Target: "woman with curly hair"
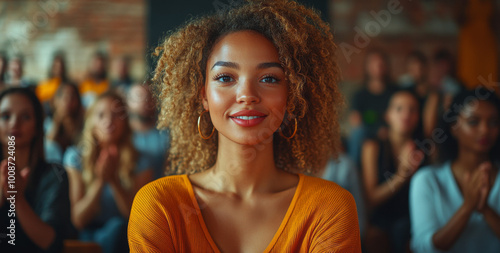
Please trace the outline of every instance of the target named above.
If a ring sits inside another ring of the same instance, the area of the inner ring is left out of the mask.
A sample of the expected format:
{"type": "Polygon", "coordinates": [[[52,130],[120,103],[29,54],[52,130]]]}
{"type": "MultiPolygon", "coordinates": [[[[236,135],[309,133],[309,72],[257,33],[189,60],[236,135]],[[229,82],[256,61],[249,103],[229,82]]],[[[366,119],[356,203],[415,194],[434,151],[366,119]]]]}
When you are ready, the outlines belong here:
{"type": "Polygon", "coordinates": [[[158,127],[170,127],[171,133],[170,168],[184,174],[161,178],[143,187],[135,197],[129,221],[128,236],[131,252],[322,252],[328,251],[361,252],[359,230],[355,203],[352,195],[335,183],[302,174],[314,172],[324,165],[331,154],[336,153],[339,140],[337,117],[342,101],[337,85],[339,74],[335,58],[335,45],[328,26],[315,12],[293,1],[281,0],[277,1],[252,1],[234,9],[194,20],[170,35],[156,52],[159,58],[153,79],[161,106],[158,127]]]}

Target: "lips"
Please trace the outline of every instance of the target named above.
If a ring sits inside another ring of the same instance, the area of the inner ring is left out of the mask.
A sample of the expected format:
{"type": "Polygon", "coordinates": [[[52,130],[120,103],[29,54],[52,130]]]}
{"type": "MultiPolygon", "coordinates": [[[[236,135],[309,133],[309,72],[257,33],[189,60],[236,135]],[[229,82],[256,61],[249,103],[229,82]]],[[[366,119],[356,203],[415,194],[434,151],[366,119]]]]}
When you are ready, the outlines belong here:
{"type": "Polygon", "coordinates": [[[244,110],[240,111],[231,115],[230,116],[230,117],[247,116],[267,116],[267,115],[263,113],[256,110],[244,110]]]}
{"type": "Polygon", "coordinates": [[[251,127],[257,125],[263,121],[267,116],[267,115],[261,112],[254,110],[243,110],[229,116],[237,125],[245,127],[251,127]]]}

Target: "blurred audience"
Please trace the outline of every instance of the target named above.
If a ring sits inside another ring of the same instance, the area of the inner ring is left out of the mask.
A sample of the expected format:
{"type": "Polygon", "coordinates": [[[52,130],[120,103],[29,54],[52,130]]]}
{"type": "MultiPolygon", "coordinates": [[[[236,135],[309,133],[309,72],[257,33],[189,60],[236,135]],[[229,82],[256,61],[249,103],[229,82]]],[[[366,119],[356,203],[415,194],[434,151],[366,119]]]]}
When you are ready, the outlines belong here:
{"type": "Polygon", "coordinates": [[[6,77],[8,62],[6,55],[2,52],[0,52],[0,90],[2,90],[5,88],[6,84],[6,77]]]}
{"type": "Polygon", "coordinates": [[[27,88],[16,88],[4,89],[0,94],[0,148],[2,161],[0,167],[0,232],[4,235],[1,240],[0,247],[0,252],[62,252],[64,240],[71,230],[70,207],[68,184],[68,178],[64,168],[56,164],[47,163],[44,158],[43,129],[43,112],[42,107],[34,92],[27,88]],[[15,182],[10,182],[11,171],[15,171],[15,182]],[[12,183],[16,188],[9,188],[12,183]],[[11,239],[15,245],[8,243],[11,239]],[[14,206],[15,213],[10,210],[14,206]],[[7,235],[12,233],[14,237],[7,235]]]}
{"type": "Polygon", "coordinates": [[[385,130],[383,116],[387,107],[389,99],[394,91],[394,85],[391,80],[387,55],[383,52],[375,49],[367,54],[365,66],[365,75],[362,87],[354,96],[351,105],[351,111],[349,117],[350,126],[352,127],[349,139],[348,148],[348,154],[355,162],[360,163],[361,147],[365,138],[373,138],[377,136],[385,135],[385,130]]]}
{"type": "Polygon", "coordinates": [[[500,126],[500,103],[495,94],[488,90],[481,88],[474,91],[466,91],[461,93],[454,98],[452,105],[443,118],[442,125],[444,132],[439,150],[439,164],[423,168],[418,171],[411,181],[410,198],[412,233],[412,249],[414,253],[443,252],[458,252],[462,253],[477,252],[500,252],[500,140],[499,136],[500,126]]]}
{"type": "Polygon", "coordinates": [[[163,130],[161,131],[156,128],[157,116],[156,102],[150,91],[148,86],[136,84],[130,88],[128,95],[129,119],[130,125],[133,131],[133,138],[134,144],[137,150],[150,157],[154,174],[153,178],[156,179],[165,176],[165,162],[168,156],[168,152],[170,141],[169,130],[163,130]]]}
{"type": "Polygon", "coordinates": [[[424,157],[423,151],[418,150],[413,140],[421,135],[420,122],[419,100],[415,94],[405,90],[396,92],[390,99],[385,117],[388,127],[387,138],[368,139],[363,145],[362,154],[362,174],[367,203],[369,210],[369,226],[366,237],[366,246],[367,252],[405,252],[410,238],[410,222],[408,202],[408,183],[411,177],[420,165],[424,157]]]}
{"type": "Polygon", "coordinates": [[[418,84],[425,84],[424,87],[427,85],[428,71],[427,60],[425,55],[420,51],[417,50],[413,51],[407,56],[406,69],[407,72],[400,77],[398,81],[401,88],[409,88],[414,86],[418,86],[418,84]]]}
{"type": "Polygon", "coordinates": [[[125,97],[128,93],[133,83],[133,81],[130,75],[130,66],[131,58],[128,56],[121,56],[115,60],[112,68],[114,73],[115,78],[112,83],[112,88],[116,89],[119,92],[125,97]]]}
{"type": "Polygon", "coordinates": [[[111,91],[100,95],[94,102],[87,112],[81,141],[78,146],[68,148],[64,156],[64,164],[67,169],[70,181],[70,195],[72,206],[72,221],[76,228],[80,230],[79,236],[80,240],[97,242],[102,247],[104,252],[126,252],[128,248],[127,239],[127,223],[133,198],[140,187],[151,181],[153,172],[150,168],[147,157],[139,154],[134,147],[132,137],[132,131],[128,122],[127,109],[125,102],[122,97],[111,91]]]}
{"type": "MultiPolygon", "coordinates": [[[[346,148],[336,159],[331,159],[315,176],[335,182],[352,193],[356,201],[361,234],[366,252],[432,252],[500,252],[500,136],[500,103],[494,93],[484,88],[466,92],[457,76],[453,54],[445,49],[438,49],[428,62],[424,52],[413,50],[407,56],[406,73],[398,78],[398,86],[392,82],[388,56],[381,49],[367,52],[361,89],[353,96],[348,120],[350,132],[346,148]]],[[[128,252],[126,234],[129,213],[133,198],[139,188],[152,180],[165,176],[170,144],[169,129],[157,130],[158,110],[154,95],[147,84],[134,84],[130,71],[131,57],[122,55],[112,62],[111,82],[108,78],[108,56],[99,52],[94,54],[84,80],[77,86],[68,78],[64,54],[56,52],[49,70],[48,78],[34,86],[23,74],[23,58],[0,53],[0,148],[3,161],[0,165],[0,224],[4,229],[9,226],[7,185],[9,136],[15,136],[16,156],[16,185],[18,193],[16,200],[16,248],[11,248],[5,243],[0,244],[0,252],[61,252],[65,235],[75,232],[80,240],[97,242],[105,252],[128,252]]]]}
{"type": "Polygon", "coordinates": [[[436,127],[439,109],[440,97],[439,93],[430,85],[427,61],[426,56],[421,51],[415,50],[408,55],[407,66],[407,73],[400,78],[400,86],[413,92],[419,98],[420,110],[422,117],[423,132],[425,137],[430,137],[434,128],[436,127]]]}
{"type": "Polygon", "coordinates": [[[82,97],[82,102],[85,108],[89,107],[93,102],[97,96],[109,90],[110,86],[108,79],[107,68],[108,61],[107,56],[103,53],[98,52],[94,54],[89,67],[89,72],[87,77],[81,84],[80,82],[79,90],[82,97]]]}
{"type": "Polygon", "coordinates": [[[63,155],[67,148],[76,144],[80,137],[83,127],[83,108],[77,86],[70,83],[61,83],[58,87],[53,98],[51,99],[52,103],[53,113],[52,117],[46,117],[44,125],[46,136],[45,148],[46,152],[46,159],[53,162],[62,163],[63,155]]]}
{"type": "Polygon", "coordinates": [[[433,63],[430,82],[434,89],[434,90],[438,92],[443,96],[441,104],[443,108],[442,112],[447,109],[450,104],[453,97],[461,91],[463,86],[459,81],[456,76],[456,70],[455,61],[453,56],[448,50],[444,49],[438,49],[435,53],[433,57],[433,63]]]}
{"type": "Polygon", "coordinates": [[[345,151],[341,151],[336,159],[329,159],[325,167],[317,172],[316,176],[336,183],[351,193],[355,199],[358,215],[358,220],[362,242],[364,239],[366,224],[367,219],[365,209],[365,201],[358,171],[358,169],[355,164],[347,155],[345,151]]]}
{"type": "Polygon", "coordinates": [[[8,64],[7,80],[6,81],[7,86],[12,87],[28,87],[33,88],[34,86],[32,82],[25,78],[24,77],[24,72],[23,67],[24,61],[22,56],[18,55],[12,58],[11,58],[8,64]]]}
{"type": "Polygon", "coordinates": [[[66,66],[64,56],[61,52],[57,52],[54,56],[48,75],[48,79],[40,82],[36,88],[36,93],[39,99],[42,103],[46,103],[51,100],[55,93],[61,83],[67,83],[68,81],[66,66]]]}

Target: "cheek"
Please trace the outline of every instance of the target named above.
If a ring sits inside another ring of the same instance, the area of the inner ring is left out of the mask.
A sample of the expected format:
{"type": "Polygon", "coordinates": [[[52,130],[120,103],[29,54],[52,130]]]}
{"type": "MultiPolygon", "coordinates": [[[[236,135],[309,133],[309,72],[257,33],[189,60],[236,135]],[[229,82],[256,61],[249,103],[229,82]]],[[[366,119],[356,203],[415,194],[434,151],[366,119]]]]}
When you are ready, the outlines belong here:
{"type": "Polygon", "coordinates": [[[417,113],[413,113],[412,117],[414,125],[418,124],[420,117],[421,116],[417,113]]]}
{"type": "MultiPolygon", "coordinates": [[[[271,120],[270,120],[268,125],[269,129],[273,130],[272,132],[276,131],[282,124],[282,123],[290,120],[293,122],[294,115],[289,115],[285,120],[285,116],[287,108],[287,96],[288,94],[286,88],[277,92],[276,91],[266,95],[266,96],[262,98],[266,101],[266,105],[272,116],[271,120]]],[[[290,122],[286,123],[290,125],[290,122]]]]}
{"type": "Polygon", "coordinates": [[[492,129],[492,132],[490,136],[491,136],[491,139],[496,140],[498,137],[500,132],[500,128],[497,127],[497,128],[492,129]]]}
{"type": "Polygon", "coordinates": [[[6,132],[8,128],[7,121],[4,120],[0,120],[0,133],[2,133],[2,134],[6,132]]]}
{"type": "Polygon", "coordinates": [[[229,89],[216,89],[212,88],[212,89],[208,88],[206,92],[209,111],[210,111],[210,117],[214,125],[217,125],[217,121],[221,118],[224,118],[224,114],[229,107],[235,102],[235,95],[233,91],[229,89]]]}
{"type": "MultiPolygon", "coordinates": [[[[284,120],[286,111],[288,109],[286,108],[287,104],[286,102],[287,102],[286,98],[275,98],[274,100],[270,101],[269,106],[270,109],[272,114],[280,121],[284,120]]],[[[289,115],[290,118],[294,118],[296,116],[294,115],[289,115]]]]}
{"type": "Polygon", "coordinates": [[[0,138],[1,144],[7,145],[5,144],[7,144],[9,140],[8,139],[8,133],[6,121],[0,120],[0,138]]]}
{"type": "Polygon", "coordinates": [[[37,131],[36,130],[36,126],[35,121],[34,119],[24,123],[22,127],[23,137],[22,139],[28,140],[32,140],[35,136],[37,131]]]}
{"type": "Polygon", "coordinates": [[[389,125],[393,125],[397,123],[397,121],[398,117],[397,112],[393,111],[390,111],[387,115],[387,124],[389,125]]]}
{"type": "Polygon", "coordinates": [[[115,135],[118,136],[122,136],[125,131],[126,127],[126,120],[118,119],[117,119],[115,123],[116,128],[115,135]]]}
{"type": "Polygon", "coordinates": [[[475,137],[475,131],[473,127],[468,125],[466,122],[462,122],[461,124],[457,126],[456,132],[456,136],[455,136],[459,142],[467,143],[468,142],[475,137]]]}

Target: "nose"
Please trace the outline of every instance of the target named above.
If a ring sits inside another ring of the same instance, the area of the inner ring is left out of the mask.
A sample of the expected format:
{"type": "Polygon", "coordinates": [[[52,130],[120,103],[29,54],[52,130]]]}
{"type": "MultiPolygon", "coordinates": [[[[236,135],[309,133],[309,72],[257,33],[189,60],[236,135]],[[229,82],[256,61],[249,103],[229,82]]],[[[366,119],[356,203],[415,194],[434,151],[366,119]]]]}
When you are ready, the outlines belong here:
{"type": "Polygon", "coordinates": [[[483,136],[488,133],[489,129],[488,122],[486,121],[481,121],[479,125],[479,133],[482,137],[483,136]]]}
{"type": "Polygon", "coordinates": [[[238,103],[248,104],[259,103],[260,99],[258,94],[257,87],[253,84],[251,80],[247,79],[244,79],[238,86],[237,90],[237,94],[236,98],[238,103]]]}
{"type": "Polygon", "coordinates": [[[107,114],[102,118],[101,123],[105,128],[110,127],[113,123],[113,116],[111,114],[107,114]]]}

